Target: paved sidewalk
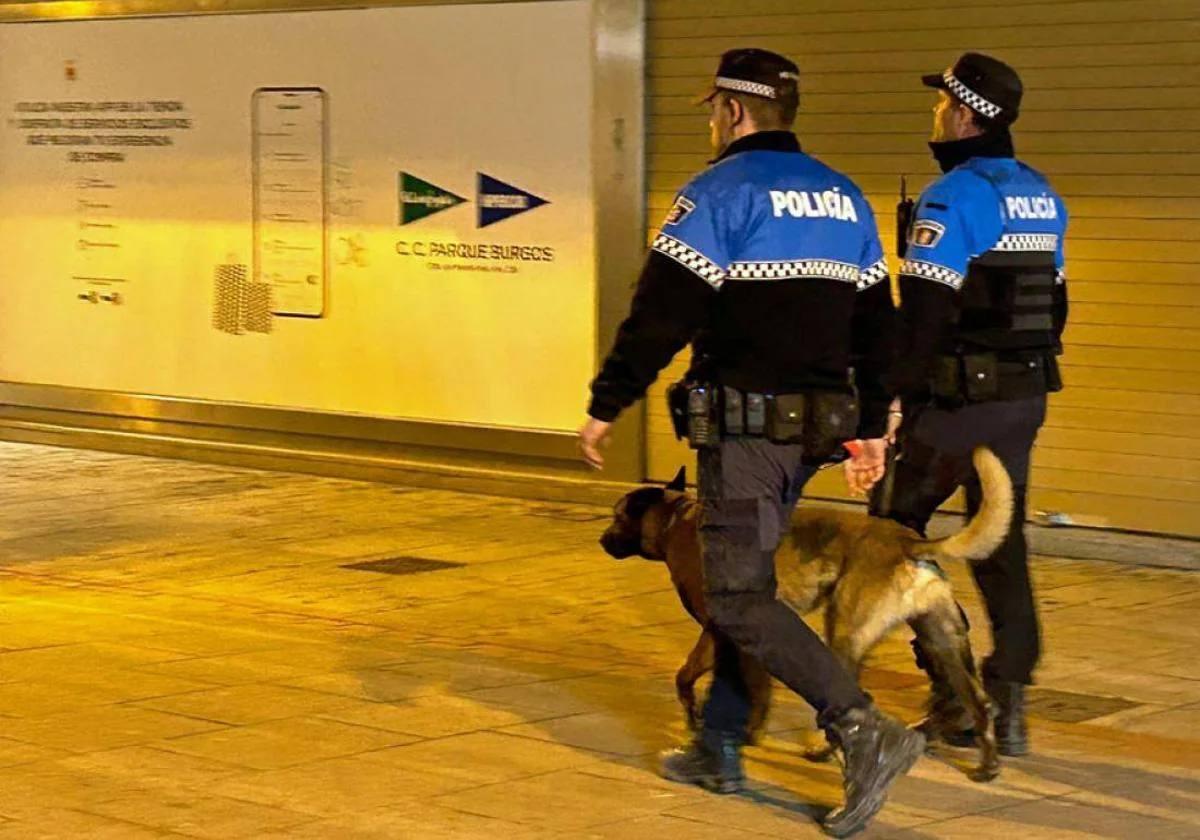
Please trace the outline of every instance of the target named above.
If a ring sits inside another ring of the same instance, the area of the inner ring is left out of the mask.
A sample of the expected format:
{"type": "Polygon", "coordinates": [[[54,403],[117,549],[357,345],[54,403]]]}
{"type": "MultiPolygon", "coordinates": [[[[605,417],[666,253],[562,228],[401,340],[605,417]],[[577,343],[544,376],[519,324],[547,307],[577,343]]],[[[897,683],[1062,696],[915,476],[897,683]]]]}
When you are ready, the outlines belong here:
{"type": "MultiPolygon", "coordinates": [[[[812,715],[799,701],[778,704],[766,743],[749,751],[750,794],[724,798],[657,780],[652,755],[684,734],[670,679],[695,637],[659,564],[608,559],[595,543],[607,520],[607,510],[0,443],[0,838],[271,838],[326,839],[569,838],[717,840],[820,837],[812,817],[840,799],[838,771],[802,762],[798,748],[812,715]]],[[[925,759],[898,788],[867,838],[1200,838],[1200,576],[1194,572],[1038,556],[1035,571],[1048,644],[1033,724],[1035,756],[1006,763],[1002,778],[986,786],[966,780],[973,753],[959,750],[925,759]]],[[[926,686],[911,664],[906,638],[898,636],[877,649],[864,680],[881,705],[912,721],[926,686]]],[[[977,630],[986,624],[964,569],[951,570],[977,630]]]]}

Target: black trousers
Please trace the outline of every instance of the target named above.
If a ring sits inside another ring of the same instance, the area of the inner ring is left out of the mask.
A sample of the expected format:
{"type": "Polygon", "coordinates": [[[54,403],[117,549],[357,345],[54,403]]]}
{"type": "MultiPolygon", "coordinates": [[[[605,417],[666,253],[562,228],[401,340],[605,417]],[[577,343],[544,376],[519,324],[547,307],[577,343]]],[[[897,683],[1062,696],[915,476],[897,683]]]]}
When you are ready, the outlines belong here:
{"type": "Polygon", "coordinates": [[[953,410],[929,407],[906,411],[905,421],[899,432],[898,455],[886,480],[879,485],[872,501],[872,513],[892,518],[922,533],[934,511],[960,486],[965,488],[968,516],[973,516],[981,505],[981,488],[970,458],[975,446],[989,446],[1004,465],[1013,483],[1014,501],[1013,519],[1006,539],[991,557],[970,567],[985,602],[993,635],[993,653],[983,663],[983,674],[987,679],[1029,684],[1040,654],[1040,632],[1029,574],[1025,535],[1026,497],[1032,446],[1046,415],[1046,396],[972,404],[953,410]]]}
{"type": "Polygon", "coordinates": [[[740,654],[755,657],[769,673],[804,698],[818,713],[818,724],[824,726],[848,709],[868,705],[869,699],[818,636],[791,609],[776,599],[774,554],[794,506],[813,469],[802,464],[800,446],[774,444],[762,438],[736,437],[723,441],[718,448],[699,450],[700,535],[703,557],[706,600],[715,641],[715,663],[713,680],[704,712],[705,732],[731,734],[744,739],[750,706],[747,689],[741,678],[740,654]]]}

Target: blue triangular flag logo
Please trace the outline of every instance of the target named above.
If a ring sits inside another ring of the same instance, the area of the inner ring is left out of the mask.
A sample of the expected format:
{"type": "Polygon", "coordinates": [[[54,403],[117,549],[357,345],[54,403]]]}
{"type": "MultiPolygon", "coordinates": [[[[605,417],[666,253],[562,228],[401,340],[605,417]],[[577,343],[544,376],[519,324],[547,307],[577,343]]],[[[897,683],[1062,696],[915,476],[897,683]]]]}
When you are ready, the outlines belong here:
{"type": "Polygon", "coordinates": [[[478,207],[478,227],[483,228],[549,203],[548,201],[483,173],[478,173],[477,203],[478,207]]]}

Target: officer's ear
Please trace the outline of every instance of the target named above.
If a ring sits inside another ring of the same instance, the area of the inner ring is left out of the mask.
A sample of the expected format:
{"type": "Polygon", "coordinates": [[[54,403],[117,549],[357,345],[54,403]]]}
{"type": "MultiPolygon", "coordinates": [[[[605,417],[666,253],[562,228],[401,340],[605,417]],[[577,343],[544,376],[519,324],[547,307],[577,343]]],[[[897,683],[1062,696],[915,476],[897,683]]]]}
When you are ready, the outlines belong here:
{"type": "Polygon", "coordinates": [[[727,104],[730,109],[730,127],[739,126],[746,119],[747,113],[744,105],[737,97],[731,96],[727,98],[727,104]]]}
{"type": "Polygon", "coordinates": [[[976,112],[967,105],[959,100],[955,99],[954,104],[954,120],[957,139],[966,139],[984,133],[976,118],[976,112]]]}

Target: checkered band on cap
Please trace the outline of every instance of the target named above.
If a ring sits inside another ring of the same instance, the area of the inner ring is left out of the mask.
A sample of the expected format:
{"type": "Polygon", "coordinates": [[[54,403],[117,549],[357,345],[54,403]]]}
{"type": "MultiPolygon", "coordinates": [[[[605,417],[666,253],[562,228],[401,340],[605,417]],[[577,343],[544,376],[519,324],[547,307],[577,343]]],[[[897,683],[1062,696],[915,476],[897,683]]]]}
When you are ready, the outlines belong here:
{"type": "Polygon", "coordinates": [[[994,118],[1000,114],[1003,109],[999,106],[969,88],[955,76],[951,71],[947,70],[942,76],[951,93],[973,110],[989,118],[994,118]]]}
{"type": "Polygon", "coordinates": [[[756,82],[717,76],[714,84],[716,88],[750,94],[772,99],[778,98],[775,89],[769,85],[756,82]]]}
{"type": "Polygon", "coordinates": [[[922,261],[906,260],[901,267],[901,274],[924,278],[938,282],[956,289],[960,288],[965,278],[962,274],[940,265],[922,261]]]}
{"type": "Polygon", "coordinates": [[[1053,252],[1057,250],[1059,238],[1057,234],[1004,234],[992,249],[996,251],[1013,252],[1053,252]]]}
{"type": "Polygon", "coordinates": [[[730,280],[751,281],[797,279],[828,279],[857,284],[860,280],[861,269],[852,264],[828,260],[800,260],[796,261],[762,262],[740,262],[731,264],[728,275],[730,280]]]}
{"type": "Polygon", "coordinates": [[[679,240],[664,234],[658,234],[651,248],[671,258],[690,270],[715,289],[719,289],[726,278],[726,273],[722,268],[699,252],[679,240]]]}
{"type": "Polygon", "coordinates": [[[857,285],[858,291],[863,291],[872,287],[888,278],[888,269],[886,259],[881,259],[875,264],[861,272],[857,285]]]}

